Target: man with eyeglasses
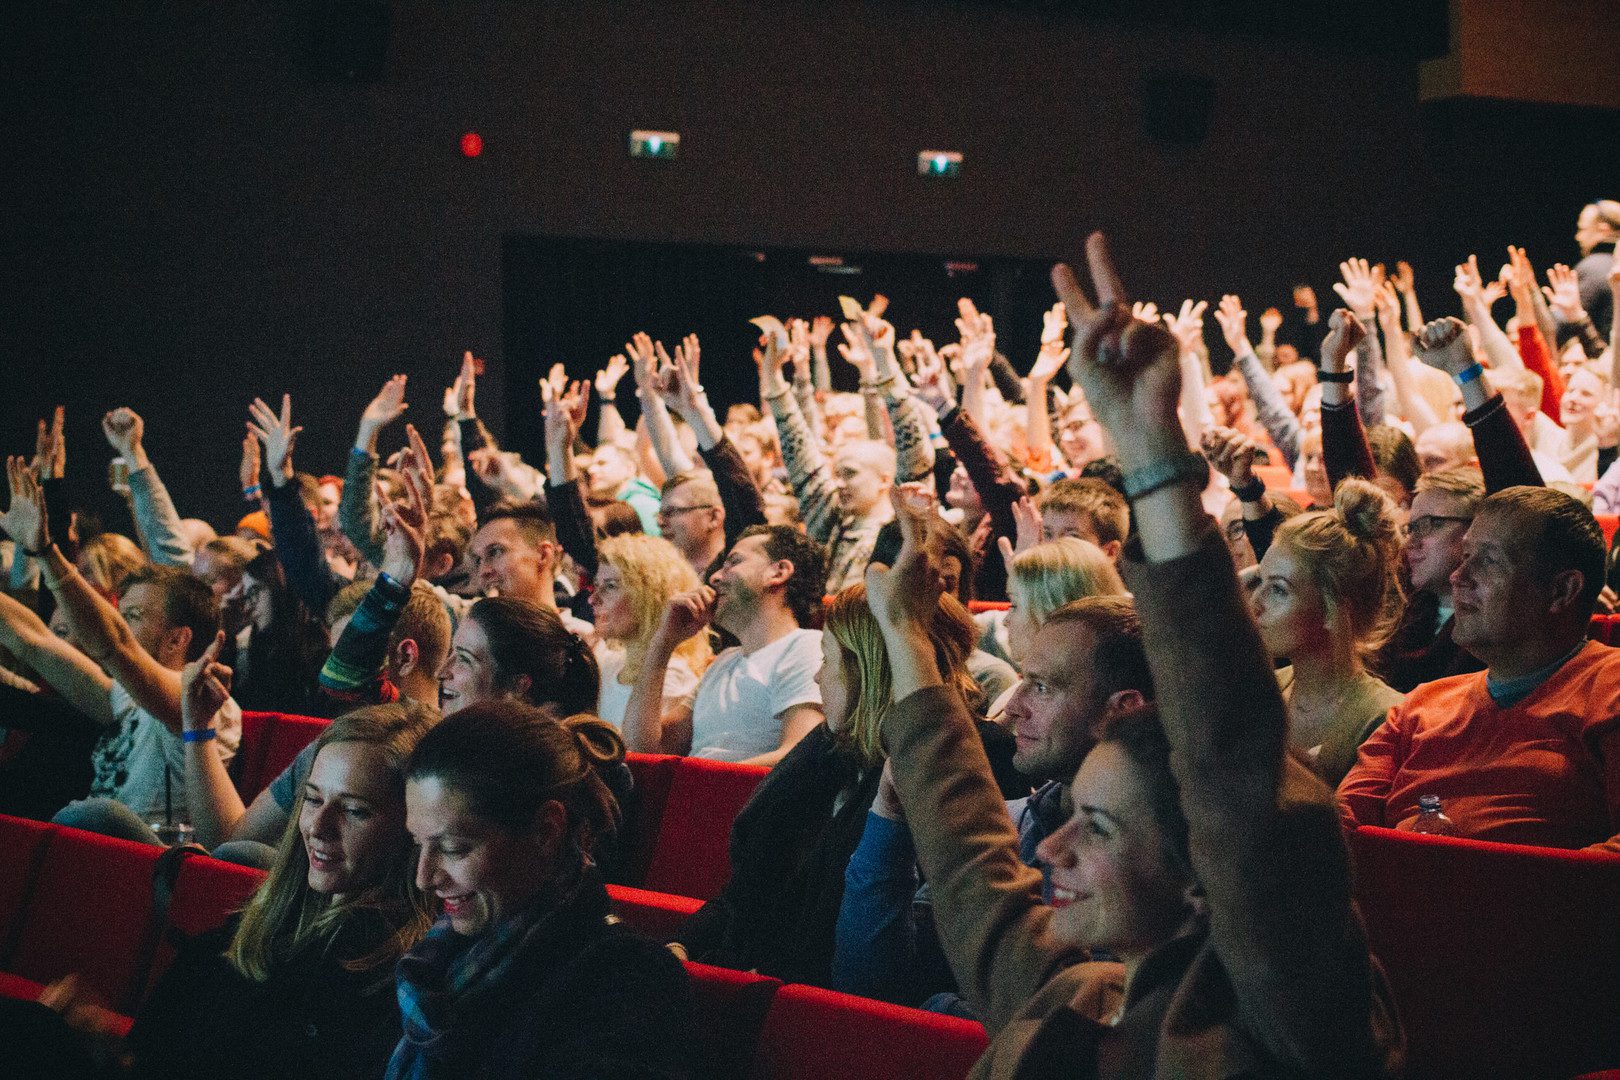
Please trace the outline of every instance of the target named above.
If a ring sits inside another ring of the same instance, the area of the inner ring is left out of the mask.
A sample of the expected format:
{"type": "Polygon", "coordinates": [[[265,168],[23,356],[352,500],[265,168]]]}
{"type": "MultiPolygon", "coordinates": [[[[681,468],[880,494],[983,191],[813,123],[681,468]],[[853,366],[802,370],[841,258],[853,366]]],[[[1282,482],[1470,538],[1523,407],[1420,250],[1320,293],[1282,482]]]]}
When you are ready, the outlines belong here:
{"type": "Polygon", "coordinates": [[[727,514],[713,477],[708,473],[692,471],[675,474],[666,481],[661,490],[661,502],[657,517],[662,535],[678,549],[704,582],[721,565],[728,547],[726,530],[727,514]]]}
{"type": "Polygon", "coordinates": [[[1448,676],[1482,670],[1483,663],[1452,639],[1453,615],[1451,576],[1462,561],[1463,538],[1486,493],[1484,478],[1478,469],[1463,467],[1426,474],[1418,480],[1407,526],[1407,539],[1402,553],[1411,591],[1399,627],[1383,650],[1378,667],[1391,687],[1406,693],[1419,684],[1448,676]]]}

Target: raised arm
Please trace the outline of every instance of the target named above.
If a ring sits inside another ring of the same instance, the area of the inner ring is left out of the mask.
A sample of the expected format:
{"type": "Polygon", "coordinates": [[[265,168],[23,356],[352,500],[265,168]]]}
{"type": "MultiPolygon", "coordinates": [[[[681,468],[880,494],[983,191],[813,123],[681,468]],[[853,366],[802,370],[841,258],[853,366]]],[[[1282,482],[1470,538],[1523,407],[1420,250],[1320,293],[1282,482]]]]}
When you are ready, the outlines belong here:
{"type": "Polygon", "coordinates": [[[597,372],[594,382],[597,393],[598,405],[597,444],[620,441],[628,434],[628,430],[617,408],[616,399],[617,389],[623,377],[629,370],[628,362],[623,354],[614,354],[609,359],[605,367],[597,372]]]}
{"type": "Polygon", "coordinates": [[[1031,458],[1042,472],[1057,468],[1060,457],[1051,436],[1049,393],[1051,381],[1067,362],[1069,351],[1064,342],[1067,323],[1061,304],[1056,304],[1044,314],[1040,351],[1028,377],[1028,391],[1026,395],[1026,438],[1031,458]]]}
{"type": "Polygon", "coordinates": [[[1414,437],[1420,434],[1440,421],[1428,401],[1416,388],[1412,367],[1414,363],[1406,335],[1400,325],[1400,302],[1395,286],[1387,281],[1380,289],[1376,298],[1376,309],[1378,321],[1388,345],[1387,363],[1395,389],[1395,400],[1397,412],[1412,425],[1414,437]]]}
{"type": "Polygon", "coordinates": [[[544,425],[546,446],[547,504],[552,514],[561,546],[588,577],[594,577],[598,565],[595,527],[586,507],[580,487],[580,478],[573,450],[586,406],[586,391],[581,383],[559,398],[554,396],[551,384],[543,379],[540,386],[544,410],[544,425]]]}
{"type": "Polygon", "coordinates": [[[1391,280],[1400,297],[1406,318],[1406,326],[1414,334],[1423,326],[1424,322],[1415,287],[1415,273],[1411,265],[1404,261],[1397,261],[1395,274],[1391,280]]]}
{"type": "Polygon", "coordinates": [[[1559,263],[1550,267],[1547,274],[1548,284],[1542,291],[1551,313],[1558,322],[1576,328],[1584,351],[1589,359],[1595,359],[1603,353],[1606,343],[1585,308],[1581,298],[1578,278],[1575,272],[1565,264],[1559,263]]]}
{"type": "Polygon", "coordinates": [[[129,408],[119,408],[104,414],[101,427],[109,444],[127,463],[131,506],[149,558],[156,564],[190,568],[195,552],[180,530],[180,518],[165,487],[148,458],[143,444],[144,424],[140,416],[129,408]]]}
{"type": "Polygon", "coordinates": [[[888,426],[896,452],[896,477],[903,482],[922,479],[930,474],[934,465],[934,453],[926,421],[910,392],[910,384],[901,370],[896,353],[896,335],[892,324],[868,313],[856,327],[861,342],[872,361],[869,372],[863,372],[862,389],[868,400],[879,400],[888,418],[888,426]]]}
{"type": "Polygon", "coordinates": [[[956,323],[961,339],[961,350],[963,369],[961,408],[981,430],[987,426],[986,400],[988,372],[996,351],[996,338],[993,320],[989,314],[978,312],[971,300],[964,298],[958,301],[961,314],[956,323]]]}
{"type": "Polygon", "coordinates": [[[1348,381],[1353,375],[1349,368],[1349,356],[1367,336],[1367,329],[1353,313],[1342,308],[1335,311],[1329,320],[1329,330],[1321,345],[1322,414],[1323,462],[1330,486],[1335,487],[1347,476],[1358,476],[1370,480],[1376,475],[1376,467],[1355,398],[1351,395],[1348,381]]]}
{"type": "Polygon", "coordinates": [[[1069,366],[1116,444],[1141,543],[1123,565],[1137,606],[1188,835],[1192,863],[1208,906],[1209,936],[1250,1031],[1276,1061],[1299,1072],[1371,1074],[1380,1060],[1372,1034],[1372,975],[1365,943],[1350,902],[1348,865],[1330,792],[1286,756],[1287,715],[1268,655],[1247,608],[1230,558],[1200,500],[1205,466],[1188,452],[1175,415],[1179,376],[1174,340],[1160,328],[1132,324],[1101,234],[1093,234],[1087,249],[1101,304],[1092,310],[1072,271],[1060,265],[1053,278],[1079,330],[1069,366]]]}
{"type": "MultiPolygon", "coordinates": [[[[1279,451],[1288,459],[1284,464],[1291,467],[1298,458],[1301,428],[1298,419],[1285,401],[1270,374],[1256,354],[1246,335],[1246,314],[1237,296],[1228,294],[1222,299],[1214,314],[1227,344],[1234,352],[1234,364],[1247,385],[1251,399],[1255,402],[1259,419],[1279,451]]],[[[1273,322],[1280,326],[1280,314],[1273,322]]]]}
{"type": "Polygon", "coordinates": [[[286,573],[289,586],[311,612],[323,612],[339,587],[322,551],[313,515],[304,501],[294,478],[292,455],[301,427],[292,425],[290,394],[284,394],[279,414],[257,397],[250,406],[249,430],[263,445],[270,485],[266,496],[276,557],[286,573]]]}
{"type": "Polygon", "coordinates": [[[196,841],[209,850],[231,839],[248,811],[230,777],[216,740],[215,722],[218,713],[230,698],[232,669],[217,661],[226,636],[222,630],[199,658],[187,665],[181,674],[181,709],[184,744],[186,795],[196,841]]]}
{"type": "Polygon", "coordinates": [[[691,469],[694,465],[679,440],[664,402],[658,390],[659,358],[649,335],[638,332],[624,348],[631,361],[644,425],[658,462],[667,478],[691,469]]]}
{"type": "Polygon", "coordinates": [[[1213,426],[1213,417],[1205,394],[1204,361],[1198,349],[1202,342],[1203,315],[1208,306],[1206,301],[1194,301],[1185,299],[1176,315],[1165,313],[1162,319],[1179,346],[1178,361],[1182,375],[1182,388],[1180,400],[1180,417],[1189,445],[1195,447],[1200,444],[1204,432],[1213,426]]]}
{"type": "Polygon", "coordinates": [[[1525,367],[1538,375],[1542,380],[1541,411],[1556,422],[1561,422],[1561,401],[1565,388],[1552,353],[1552,342],[1556,341],[1556,333],[1536,285],[1534,271],[1523,248],[1510,245],[1508,249],[1510,261],[1504,271],[1515,306],[1519,352],[1525,367]],[[1541,324],[1544,315],[1546,325],[1541,324]]]}
{"type": "Polygon", "coordinates": [[[391,377],[362,413],[355,440],[345,470],[345,482],[339,508],[339,527],[343,534],[370,563],[377,564],[382,557],[381,538],[374,487],[378,462],[377,441],[380,431],[402,415],[409,408],[405,400],[407,376],[400,374],[391,377]]]}
{"type": "Polygon", "coordinates": [[[1418,355],[1423,362],[1449,375],[1461,389],[1465,406],[1464,421],[1471,429],[1487,492],[1495,492],[1511,486],[1541,486],[1543,482],[1527,444],[1507,410],[1501,395],[1494,392],[1487,373],[1474,359],[1465,327],[1460,320],[1449,318],[1434,321],[1422,327],[1417,342],[1418,355]]]}
{"type": "Polygon", "coordinates": [[[694,634],[704,632],[712,620],[715,600],[714,591],[705,585],[677,596],[672,599],[651,639],[625,709],[622,731],[628,749],[635,752],[686,754],[691,748],[691,710],[683,706],[664,712],[663,695],[668,666],[675,650],[694,634]]]}
{"type": "Polygon", "coordinates": [[[1457,265],[1453,286],[1462,302],[1465,317],[1479,332],[1481,345],[1493,368],[1505,371],[1524,368],[1522,357],[1490,313],[1495,300],[1505,294],[1505,288],[1497,281],[1483,283],[1478,269],[1477,256],[1470,255],[1468,261],[1457,265]]]}
{"type": "Polygon", "coordinates": [[[763,394],[776,424],[784,461],[809,536],[822,544],[829,542],[837,529],[841,514],[838,496],[840,485],[822,451],[819,440],[811,429],[783,376],[787,352],[773,339],[766,344],[762,378],[763,394]]]}

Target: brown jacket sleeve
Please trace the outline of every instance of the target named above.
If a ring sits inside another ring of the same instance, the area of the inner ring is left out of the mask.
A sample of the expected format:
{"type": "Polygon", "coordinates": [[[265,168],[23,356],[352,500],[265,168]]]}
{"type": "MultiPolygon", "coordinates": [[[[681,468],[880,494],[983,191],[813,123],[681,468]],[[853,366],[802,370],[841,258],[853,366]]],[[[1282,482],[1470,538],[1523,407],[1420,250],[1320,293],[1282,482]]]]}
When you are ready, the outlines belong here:
{"type": "Polygon", "coordinates": [[[1477,409],[1465,413],[1462,418],[1472,433],[1487,492],[1492,493],[1514,486],[1543,486],[1544,482],[1521,432],[1513,420],[1500,393],[1494,395],[1477,409]]]}
{"type": "Polygon", "coordinates": [[[961,991],[993,1033],[1005,1024],[1055,973],[1086,958],[1083,952],[1057,943],[1048,931],[1052,910],[1041,902],[1041,874],[1018,860],[1016,834],[969,711],[958,694],[942,687],[918,691],[893,707],[883,721],[884,740],[895,767],[895,779],[923,871],[932,891],[939,936],[961,991]]]}
{"type": "Polygon", "coordinates": [[[1188,831],[1191,860],[1208,902],[1210,942],[1231,982],[1243,1024],[1275,1059],[1308,1075],[1377,1074],[1385,1058],[1375,1034],[1374,980],[1366,943],[1351,904],[1348,864],[1332,795],[1322,783],[1285,753],[1287,720],[1280,691],[1219,532],[1211,521],[1198,551],[1170,562],[1145,565],[1134,542],[1120,567],[1135,598],[1188,831]]]}
{"type": "Polygon", "coordinates": [[[1372,481],[1376,474],[1376,466],[1359,409],[1353,399],[1341,405],[1322,405],[1323,464],[1330,486],[1335,489],[1346,476],[1356,476],[1372,481]]]}

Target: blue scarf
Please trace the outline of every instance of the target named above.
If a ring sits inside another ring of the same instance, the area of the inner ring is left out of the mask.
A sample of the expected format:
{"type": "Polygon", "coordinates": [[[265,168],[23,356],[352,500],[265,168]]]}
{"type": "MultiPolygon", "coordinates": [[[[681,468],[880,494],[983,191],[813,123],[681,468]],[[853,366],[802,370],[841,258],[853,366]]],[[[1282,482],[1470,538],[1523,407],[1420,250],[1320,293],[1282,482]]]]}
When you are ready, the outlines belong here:
{"type": "Polygon", "coordinates": [[[526,907],[506,917],[478,937],[468,938],[454,931],[448,916],[437,921],[420,944],[400,960],[396,970],[396,987],[404,1033],[390,1060],[385,1080],[426,1080],[463,1075],[462,1043],[457,1037],[458,1017],[478,1016],[489,1003],[511,999],[513,987],[523,980],[524,959],[535,955],[546,938],[553,933],[552,919],[567,906],[582,884],[577,872],[558,885],[547,889],[526,907]]]}

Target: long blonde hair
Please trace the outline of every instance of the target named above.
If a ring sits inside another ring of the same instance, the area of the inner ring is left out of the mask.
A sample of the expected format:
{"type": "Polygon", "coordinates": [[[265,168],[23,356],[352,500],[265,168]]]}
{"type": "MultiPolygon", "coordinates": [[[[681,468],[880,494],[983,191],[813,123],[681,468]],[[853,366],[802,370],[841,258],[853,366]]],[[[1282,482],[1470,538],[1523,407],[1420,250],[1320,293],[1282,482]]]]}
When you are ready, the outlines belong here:
{"type": "MultiPolygon", "coordinates": [[[[868,766],[882,762],[881,723],[892,703],[892,670],[879,626],[868,605],[864,583],[854,583],[835,595],[827,604],[823,631],[836,641],[844,659],[843,670],[852,681],[850,689],[851,708],[836,737],[868,766]]],[[[953,594],[944,594],[929,626],[929,635],[945,685],[955,687],[971,705],[981,696],[978,686],[965,665],[977,642],[977,627],[964,606],[953,594]]]]}
{"type": "MultiPolygon", "coordinates": [[[[308,859],[299,824],[305,793],[297,791],[270,876],[250,900],[224,957],[240,974],[254,982],[266,982],[278,966],[301,954],[326,952],[347,922],[363,912],[380,917],[392,931],[371,953],[342,962],[345,969],[355,972],[379,971],[379,985],[392,979],[392,965],[424,935],[433,922],[427,902],[414,883],[414,846],[402,840],[400,859],[385,879],[341,901],[307,888],[308,859]]],[[[362,707],[337,718],[318,738],[316,754],[329,745],[348,742],[370,744],[382,750],[391,770],[394,794],[403,806],[406,762],[420,738],[440,720],[436,710],[411,701],[362,707]]]]}
{"type": "Polygon", "coordinates": [[[1124,595],[1126,590],[1114,564],[1096,544],[1074,537],[1063,537],[1031,546],[1013,559],[1008,580],[1009,592],[1017,590],[1014,598],[1038,626],[1053,611],[1074,600],[1097,595],[1124,595]]]}
{"type": "MultiPolygon", "coordinates": [[[[626,658],[618,680],[632,685],[639,674],[648,645],[671,599],[678,594],[698,588],[702,584],[692,566],[668,540],[640,534],[625,534],[602,540],[598,546],[599,564],[612,566],[619,571],[635,617],[635,636],[618,643],[625,648],[626,658]]],[[[707,634],[699,633],[683,642],[673,655],[685,661],[694,675],[701,675],[713,657],[707,634]]]]}

